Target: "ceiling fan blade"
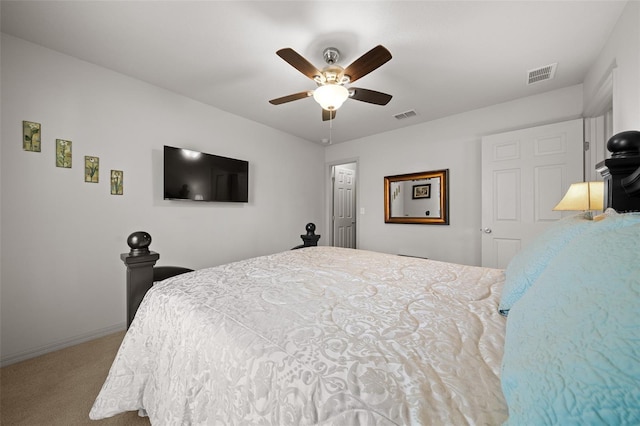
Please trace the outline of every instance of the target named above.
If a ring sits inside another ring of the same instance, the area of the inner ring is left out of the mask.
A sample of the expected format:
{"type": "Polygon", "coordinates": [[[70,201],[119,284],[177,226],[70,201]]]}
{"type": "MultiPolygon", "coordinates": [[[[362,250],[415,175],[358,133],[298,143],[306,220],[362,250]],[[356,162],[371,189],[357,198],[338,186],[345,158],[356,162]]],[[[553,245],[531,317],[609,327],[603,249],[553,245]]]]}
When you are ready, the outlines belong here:
{"type": "Polygon", "coordinates": [[[316,76],[322,75],[320,71],[303,57],[292,49],[290,48],[282,48],[275,53],[292,66],[305,75],[310,79],[314,79],[315,75],[316,76]]]}
{"type": "Polygon", "coordinates": [[[322,120],[325,121],[331,120],[335,119],[336,115],[336,110],[329,111],[324,109],[322,109],[322,120]]]}
{"type": "Polygon", "coordinates": [[[378,45],[360,57],[345,69],[344,74],[350,77],[350,82],[352,83],[362,77],[376,69],[391,59],[392,57],[391,53],[384,47],[382,45],[378,45]]]}
{"type": "Polygon", "coordinates": [[[349,88],[353,93],[350,97],[355,100],[374,104],[379,105],[385,105],[392,99],[392,95],[380,92],[367,89],[357,88],[349,88]]]}
{"type": "Polygon", "coordinates": [[[308,91],[303,91],[305,92],[301,92],[274,99],[270,100],[269,102],[274,105],[278,105],[289,102],[301,99],[312,96],[312,92],[308,91]]]}

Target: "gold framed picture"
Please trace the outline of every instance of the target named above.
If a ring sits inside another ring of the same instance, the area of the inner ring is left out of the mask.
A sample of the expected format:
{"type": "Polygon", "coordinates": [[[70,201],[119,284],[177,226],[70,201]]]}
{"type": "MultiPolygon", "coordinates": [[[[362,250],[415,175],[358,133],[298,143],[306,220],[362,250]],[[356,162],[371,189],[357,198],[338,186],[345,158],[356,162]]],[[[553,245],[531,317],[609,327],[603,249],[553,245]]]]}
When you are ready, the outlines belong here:
{"type": "Polygon", "coordinates": [[[123,195],[123,171],[119,170],[111,170],[111,195],[123,195]]]}
{"type": "Polygon", "coordinates": [[[72,141],[64,140],[60,139],[56,139],[56,167],[65,168],[72,168],[72,141]]]}
{"type": "Polygon", "coordinates": [[[41,124],[29,121],[23,121],[23,150],[28,151],[37,152],[41,152],[41,124]]]}
{"type": "Polygon", "coordinates": [[[85,182],[95,183],[99,183],[99,158],[91,156],[85,156],[85,182]]]}

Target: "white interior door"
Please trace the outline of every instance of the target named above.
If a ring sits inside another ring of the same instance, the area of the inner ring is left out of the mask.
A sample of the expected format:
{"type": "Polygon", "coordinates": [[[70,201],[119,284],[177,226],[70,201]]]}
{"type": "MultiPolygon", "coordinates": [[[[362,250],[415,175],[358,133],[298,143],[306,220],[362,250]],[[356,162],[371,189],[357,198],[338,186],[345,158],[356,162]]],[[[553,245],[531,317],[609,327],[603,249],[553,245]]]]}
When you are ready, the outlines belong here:
{"type": "Polygon", "coordinates": [[[334,166],[333,201],[333,246],[351,248],[355,248],[355,230],[356,226],[355,205],[355,180],[356,176],[355,163],[347,165],[340,165],[334,166]]]}
{"type": "Polygon", "coordinates": [[[513,256],[525,245],[542,232],[553,222],[561,218],[563,213],[551,210],[563,196],[570,184],[583,180],[583,119],[564,122],[487,136],[482,139],[482,266],[498,268],[505,268],[513,256]]]}

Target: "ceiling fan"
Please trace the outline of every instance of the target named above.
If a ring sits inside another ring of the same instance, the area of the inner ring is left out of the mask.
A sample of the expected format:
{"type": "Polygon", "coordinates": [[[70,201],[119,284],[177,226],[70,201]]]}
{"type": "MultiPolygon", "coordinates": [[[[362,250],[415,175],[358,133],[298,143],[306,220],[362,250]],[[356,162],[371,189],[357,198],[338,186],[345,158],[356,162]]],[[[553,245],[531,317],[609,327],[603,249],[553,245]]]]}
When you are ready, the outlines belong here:
{"type": "Polygon", "coordinates": [[[310,79],[314,80],[318,86],[315,90],[305,91],[270,100],[270,104],[277,105],[313,96],[322,108],[322,117],[323,121],[334,119],[336,115],[336,111],[347,98],[378,105],[385,105],[391,100],[392,96],[388,94],[367,89],[351,87],[345,87],[373,71],[391,59],[391,54],[384,46],[378,45],[357,59],[347,67],[343,68],[335,63],[339,60],[340,53],[337,48],[330,47],[324,50],[323,55],[327,66],[320,70],[291,48],[284,48],[277,51],[277,55],[310,79]]]}

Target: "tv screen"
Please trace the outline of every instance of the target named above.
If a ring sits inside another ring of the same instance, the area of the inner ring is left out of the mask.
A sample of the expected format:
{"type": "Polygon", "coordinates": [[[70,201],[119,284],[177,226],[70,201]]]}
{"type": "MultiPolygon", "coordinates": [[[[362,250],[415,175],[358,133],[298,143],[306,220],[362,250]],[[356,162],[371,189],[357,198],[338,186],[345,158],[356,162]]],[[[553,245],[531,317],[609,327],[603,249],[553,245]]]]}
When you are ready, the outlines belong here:
{"type": "Polygon", "coordinates": [[[240,202],[248,202],[248,161],[235,159],[169,146],[164,146],[164,199],[174,199],[200,201],[240,202]]]}

